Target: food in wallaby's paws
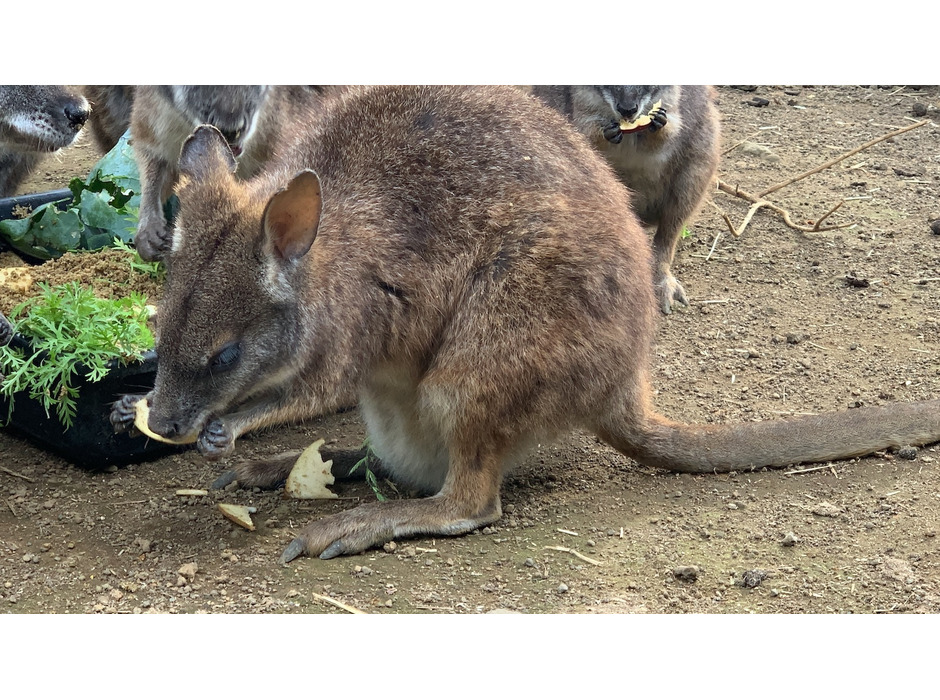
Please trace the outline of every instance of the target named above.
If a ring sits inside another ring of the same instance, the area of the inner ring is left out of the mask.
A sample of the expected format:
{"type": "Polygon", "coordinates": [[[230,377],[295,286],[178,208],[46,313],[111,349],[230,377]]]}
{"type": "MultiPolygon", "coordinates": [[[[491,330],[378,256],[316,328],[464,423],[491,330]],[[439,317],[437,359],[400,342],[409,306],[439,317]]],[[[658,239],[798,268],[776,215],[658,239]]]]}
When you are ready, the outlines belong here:
{"type": "Polygon", "coordinates": [[[305,499],[333,499],[338,497],[329,490],[328,486],[333,484],[335,479],[331,472],[332,460],[323,461],[319,451],[320,446],[325,443],[324,439],[319,439],[305,449],[297,460],[285,483],[285,494],[292,498],[305,499]]]}
{"type": "Polygon", "coordinates": [[[139,431],[148,437],[163,442],[173,444],[187,444],[196,442],[196,437],[178,438],[168,438],[157,434],[151,431],[148,424],[150,407],[146,399],[142,399],[135,404],[135,418],[134,425],[139,431]]]}
{"type": "Polygon", "coordinates": [[[643,130],[649,127],[653,120],[652,114],[662,106],[661,100],[653,104],[648,114],[641,115],[632,121],[624,120],[620,120],[620,130],[625,133],[631,133],[643,130]]]}

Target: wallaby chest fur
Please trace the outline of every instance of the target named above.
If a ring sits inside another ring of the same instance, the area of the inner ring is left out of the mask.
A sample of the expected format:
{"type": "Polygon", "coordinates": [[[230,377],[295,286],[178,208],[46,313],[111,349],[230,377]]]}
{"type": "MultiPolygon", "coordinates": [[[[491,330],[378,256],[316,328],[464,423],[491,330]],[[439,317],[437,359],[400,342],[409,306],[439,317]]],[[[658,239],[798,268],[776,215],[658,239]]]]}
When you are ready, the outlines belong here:
{"type": "MultiPolygon", "coordinates": [[[[549,441],[576,427],[591,430],[619,450],[648,464],[682,471],[707,472],[848,456],[894,445],[940,440],[940,400],[788,421],[722,426],[687,426],[664,419],[651,408],[647,365],[657,318],[649,244],[630,206],[630,195],[596,151],[563,118],[512,88],[377,87],[352,90],[329,104],[321,118],[255,178],[239,182],[234,157],[217,130],[201,126],[185,143],[179,165],[181,208],[168,259],[169,275],[158,317],[158,371],[150,402],[150,430],[169,437],[193,436],[204,455],[228,455],[245,430],[328,412],[358,396],[374,450],[393,477],[434,495],[429,498],[367,504],[311,523],[284,552],[282,562],[304,553],[330,558],[414,534],[460,534],[500,518],[500,484],[505,473],[536,442],[549,441]]],[[[111,414],[118,430],[131,424],[135,397],[126,397],[111,414]]],[[[250,467],[238,475],[242,484],[264,482],[250,467]]],[[[273,483],[287,472],[267,469],[264,483],[273,483]]]]}
{"type": "Polygon", "coordinates": [[[48,154],[72,144],[81,130],[89,114],[89,104],[78,91],[67,86],[39,85],[0,85],[0,196],[11,196],[44,154],[48,154]]]}
{"type": "Polygon", "coordinates": [[[655,228],[653,244],[661,306],[668,313],[673,301],[688,303],[681,285],[669,271],[682,230],[700,207],[713,187],[719,159],[720,123],[714,104],[714,90],[709,86],[696,85],[676,86],[547,86],[533,86],[532,93],[549,106],[565,115],[571,122],[608,161],[619,177],[631,189],[634,210],[645,225],[655,228]],[[647,113],[658,103],[666,118],[661,126],[654,122],[652,128],[630,133],[620,132],[618,123],[647,113]]]}

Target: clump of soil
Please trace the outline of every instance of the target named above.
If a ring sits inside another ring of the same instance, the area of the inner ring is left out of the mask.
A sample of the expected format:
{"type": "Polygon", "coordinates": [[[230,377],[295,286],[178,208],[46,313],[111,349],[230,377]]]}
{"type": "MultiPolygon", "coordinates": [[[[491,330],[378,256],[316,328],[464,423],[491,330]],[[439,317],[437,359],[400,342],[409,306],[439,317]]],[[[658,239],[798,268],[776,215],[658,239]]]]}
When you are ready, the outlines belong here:
{"type": "Polygon", "coordinates": [[[121,298],[136,292],[145,295],[149,303],[157,305],[163,285],[148,274],[132,269],[130,265],[131,256],[121,249],[104,249],[92,252],[70,252],[40,265],[29,265],[10,251],[0,254],[0,268],[23,268],[23,274],[28,274],[33,283],[25,290],[22,285],[0,285],[0,312],[9,316],[16,306],[30,297],[40,294],[39,282],[43,282],[53,286],[75,281],[84,286],[91,287],[98,298],[121,298]]]}

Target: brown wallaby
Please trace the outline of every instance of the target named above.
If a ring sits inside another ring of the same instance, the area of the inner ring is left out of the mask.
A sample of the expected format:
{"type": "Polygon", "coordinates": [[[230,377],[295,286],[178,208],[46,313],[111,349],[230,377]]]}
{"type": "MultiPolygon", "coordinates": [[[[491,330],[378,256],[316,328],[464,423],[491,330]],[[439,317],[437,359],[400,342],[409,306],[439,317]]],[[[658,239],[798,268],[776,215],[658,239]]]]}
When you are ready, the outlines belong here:
{"type": "Polygon", "coordinates": [[[324,89],[314,86],[137,86],[134,93],[131,121],[131,137],[141,176],[141,200],[135,245],[143,260],[161,259],[166,251],[170,233],[162,208],[172,192],[177,178],[176,166],[184,140],[198,124],[212,124],[224,135],[236,159],[238,177],[252,176],[272,156],[286,129],[295,122],[306,123],[313,120],[324,98],[324,89]]]}
{"type": "MultiPolygon", "coordinates": [[[[285,562],[305,553],[326,558],[365,550],[394,538],[465,533],[501,518],[500,489],[505,473],[535,445],[583,427],[639,462],[676,471],[707,473],[848,457],[896,446],[940,440],[940,399],[748,425],[682,425],[657,414],[651,406],[648,365],[657,318],[649,244],[630,207],[630,195],[595,151],[559,115],[541,110],[538,101],[512,88],[420,87],[355,88],[329,105],[320,123],[259,176],[244,183],[235,178],[237,163],[222,134],[212,127],[199,127],[181,149],[180,209],[168,257],[169,275],[158,315],[158,370],[150,402],[149,429],[168,438],[191,437],[208,458],[228,455],[239,435],[253,428],[330,412],[356,392],[374,451],[398,482],[434,494],[429,498],[370,503],[309,523],[281,556],[285,562]]],[[[132,426],[137,395],[117,401],[110,419],[118,431],[132,426]]],[[[289,461],[276,469],[239,471],[238,481],[269,484],[286,476],[289,461]]]]}
{"type": "Polygon", "coordinates": [[[125,132],[130,128],[135,86],[109,85],[92,85],[83,87],[83,91],[92,109],[89,121],[90,131],[101,152],[106,153],[114,147],[125,132]]]}
{"type": "Polygon", "coordinates": [[[668,315],[674,302],[689,305],[684,289],[671,272],[671,265],[683,228],[699,208],[714,185],[719,158],[720,121],[714,103],[713,87],[700,85],[680,86],[544,86],[533,86],[532,93],[548,105],[564,114],[606,158],[621,179],[633,192],[632,202],[635,211],[644,224],[656,228],[653,240],[655,278],[661,310],[668,315]],[[625,132],[620,124],[648,114],[651,118],[647,127],[625,132]]]}
{"type": "Polygon", "coordinates": [[[89,113],[88,103],[78,91],[66,86],[40,85],[0,85],[0,196],[12,195],[43,156],[72,144],[84,125],[89,113]]]}

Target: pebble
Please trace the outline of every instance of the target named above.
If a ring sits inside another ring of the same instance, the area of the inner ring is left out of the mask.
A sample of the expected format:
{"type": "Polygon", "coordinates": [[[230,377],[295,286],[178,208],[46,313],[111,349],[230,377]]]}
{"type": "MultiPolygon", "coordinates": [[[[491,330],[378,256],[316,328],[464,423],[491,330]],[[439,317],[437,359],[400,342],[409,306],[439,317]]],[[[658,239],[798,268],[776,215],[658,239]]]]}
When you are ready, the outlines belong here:
{"type": "Polygon", "coordinates": [[[383,550],[387,553],[393,553],[397,550],[398,546],[396,542],[391,541],[383,544],[383,550]]]}
{"type": "Polygon", "coordinates": [[[757,569],[755,570],[749,570],[744,572],[740,581],[740,586],[746,588],[756,588],[767,576],[767,572],[757,569]]]}
{"type": "Polygon", "coordinates": [[[841,509],[838,507],[828,502],[824,501],[814,506],[811,512],[814,514],[825,517],[835,517],[841,513],[841,509]]]}
{"type": "Polygon", "coordinates": [[[674,569],[672,573],[675,578],[681,581],[692,583],[697,581],[699,574],[699,568],[696,566],[679,566],[674,569]]]}
{"type": "Polygon", "coordinates": [[[569,587],[565,584],[560,584],[557,589],[557,593],[561,594],[565,594],[569,591],[569,587]]]}
{"type": "Polygon", "coordinates": [[[781,541],[782,546],[793,546],[800,541],[798,537],[792,532],[787,532],[781,541]]]}
{"type": "Polygon", "coordinates": [[[535,563],[533,558],[527,558],[524,562],[524,566],[529,567],[535,567],[535,563]]]}
{"type": "Polygon", "coordinates": [[[897,450],[896,454],[898,458],[908,460],[914,460],[917,456],[918,451],[915,447],[911,446],[906,446],[897,450]]]}
{"type": "Polygon", "coordinates": [[[921,117],[926,116],[927,112],[927,106],[923,103],[917,102],[912,105],[912,111],[913,115],[917,117],[921,117]]]}
{"type": "Polygon", "coordinates": [[[940,219],[937,219],[930,224],[930,228],[933,234],[940,235],[940,219]]]}

